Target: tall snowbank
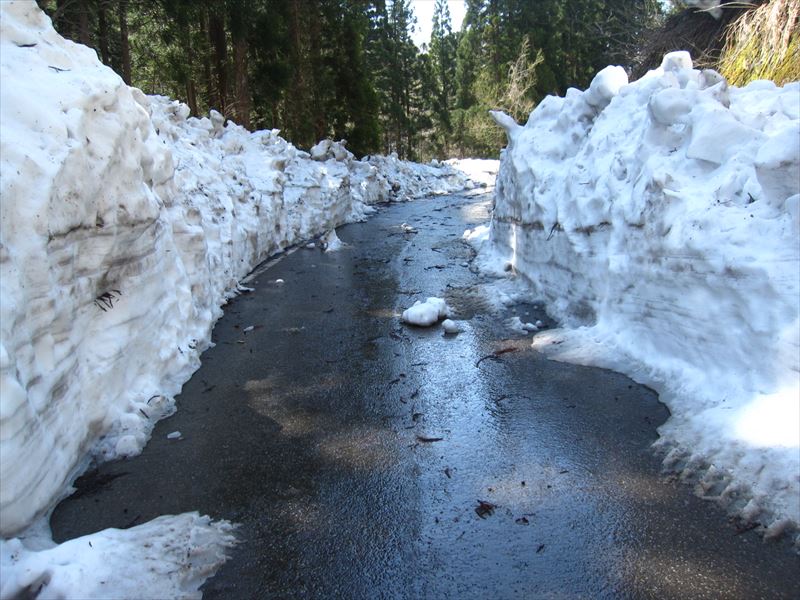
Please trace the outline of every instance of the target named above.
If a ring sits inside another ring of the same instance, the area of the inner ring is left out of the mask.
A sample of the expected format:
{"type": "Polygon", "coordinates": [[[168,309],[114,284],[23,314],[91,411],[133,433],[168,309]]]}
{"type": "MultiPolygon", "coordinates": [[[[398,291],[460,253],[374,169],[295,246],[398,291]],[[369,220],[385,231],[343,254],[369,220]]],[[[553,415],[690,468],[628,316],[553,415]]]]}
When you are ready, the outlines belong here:
{"type": "Polygon", "coordinates": [[[687,52],[667,55],[661,67],[630,85],[622,68],[609,67],[600,72],[585,93],[571,88],[564,98],[547,97],[521,127],[502,114],[496,120],[507,129],[509,144],[501,159],[490,241],[531,283],[556,317],[571,329],[537,335],[534,345],[561,359],[615,368],[655,387],[673,415],[660,430],[668,467],[699,475],[701,491],[726,503],[732,510],[780,530],[789,520],[800,523],[800,194],[800,83],[779,88],[764,80],[740,89],[730,87],[716,72],[694,70],[687,52]]]}
{"type": "Polygon", "coordinates": [[[165,98],[147,98],[100,63],[92,50],[62,39],[33,1],[1,3],[0,40],[2,197],[0,239],[0,527],[2,537],[17,534],[52,507],[90,456],[105,459],[136,454],[146,441],[155,421],[173,411],[173,397],[197,367],[223,303],[240,289],[237,282],[264,258],[286,247],[367,215],[374,203],[464,188],[467,179],[449,166],[425,167],[391,159],[357,162],[341,143],[323,141],[306,154],[270,131],[249,132],[214,113],[203,119],[188,118],[188,108],[165,98]]]}

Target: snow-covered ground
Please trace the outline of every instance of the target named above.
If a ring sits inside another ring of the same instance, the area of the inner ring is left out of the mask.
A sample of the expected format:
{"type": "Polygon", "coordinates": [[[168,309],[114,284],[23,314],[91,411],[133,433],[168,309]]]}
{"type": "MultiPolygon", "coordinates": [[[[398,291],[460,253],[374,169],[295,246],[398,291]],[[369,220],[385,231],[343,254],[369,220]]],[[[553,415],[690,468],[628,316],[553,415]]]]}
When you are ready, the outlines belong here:
{"type": "Polygon", "coordinates": [[[445,163],[466,174],[470,179],[481,187],[487,187],[489,188],[494,186],[499,167],[499,161],[490,159],[448,159],[445,163]]]}
{"type": "Polygon", "coordinates": [[[477,245],[483,237],[482,261],[502,273],[504,267],[525,276],[565,329],[537,334],[533,345],[558,359],[613,368],[655,388],[673,415],[660,430],[666,465],[697,481],[701,494],[721,501],[732,511],[766,525],[770,535],[800,521],[800,82],[780,88],[760,80],[740,89],[730,87],[716,72],[695,70],[687,53],[667,54],[661,67],[630,84],[620,66],[602,70],[585,93],[571,88],[564,98],[547,97],[522,127],[502,113],[495,118],[509,133],[496,185],[496,203],[491,229],[468,234],[477,245]]]}
{"type": "Polygon", "coordinates": [[[334,244],[336,226],[364,218],[376,203],[460,190],[470,185],[463,174],[446,165],[416,165],[385,156],[357,162],[341,143],[326,140],[304,153],[270,131],[249,132],[214,113],[203,119],[188,118],[188,107],[165,98],[144,96],[99,62],[94,51],[61,38],[33,1],[0,2],[0,166],[2,170],[0,227],[0,536],[27,535],[25,543],[5,539],[0,552],[1,597],[12,597],[27,586],[44,586],[50,596],[69,595],[77,584],[87,591],[86,572],[100,572],[108,589],[126,590],[121,580],[132,574],[131,557],[170,562],[170,552],[186,570],[174,588],[153,588],[153,598],[176,595],[155,590],[180,589],[188,598],[217,567],[232,539],[229,525],[191,514],[171,517],[125,532],[101,532],[71,545],[39,552],[53,543],[33,533],[90,459],[105,460],[139,453],[157,420],[174,410],[173,397],[197,367],[226,299],[246,291],[239,283],[255,265],[284,248],[324,234],[334,244]],[[197,555],[188,555],[180,546],[147,542],[162,535],[177,540],[202,539],[197,555]],[[108,573],[98,571],[92,549],[115,543],[127,549],[104,557],[108,573]]]}

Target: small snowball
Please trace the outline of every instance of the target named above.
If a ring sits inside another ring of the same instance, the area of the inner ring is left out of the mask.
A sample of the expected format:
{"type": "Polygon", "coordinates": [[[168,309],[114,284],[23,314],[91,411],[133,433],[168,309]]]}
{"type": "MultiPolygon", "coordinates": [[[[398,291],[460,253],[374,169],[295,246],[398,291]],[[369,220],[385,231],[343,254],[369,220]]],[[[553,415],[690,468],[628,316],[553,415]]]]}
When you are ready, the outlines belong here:
{"type": "Polygon", "coordinates": [[[166,436],[166,438],[171,440],[175,439],[179,439],[182,435],[180,431],[174,431],[170,433],[166,436]]]}
{"type": "Polygon", "coordinates": [[[446,334],[457,334],[462,331],[458,324],[454,321],[450,319],[445,319],[442,323],[442,327],[446,334]]]}
{"type": "Polygon", "coordinates": [[[279,278],[275,280],[276,285],[277,284],[281,284],[285,283],[284,279],[280,278],[279,278]]]}

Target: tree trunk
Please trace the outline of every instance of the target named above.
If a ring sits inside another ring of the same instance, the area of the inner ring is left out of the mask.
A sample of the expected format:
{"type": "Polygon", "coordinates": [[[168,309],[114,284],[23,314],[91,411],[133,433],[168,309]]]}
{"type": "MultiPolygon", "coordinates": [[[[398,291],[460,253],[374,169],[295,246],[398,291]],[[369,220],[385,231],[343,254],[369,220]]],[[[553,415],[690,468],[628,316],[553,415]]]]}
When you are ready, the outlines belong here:
{"type": "Polygon", "coordinates": [[[71,18],[72,0],[57,0],[56,5],[56,10],[52,18],[56,29],[65,38],[73,40],[75,39],[75,24],[71,18]]]}
{"type": "Polygon", "coordinates": [[[122,73],[122,78],[126,84],[131,85],[131,61],[128,24],[127,17],[128,0],[119,0],[118,11],[120,30],[121,63],[122,73]]]}
{"type": "Polygon", "coordinates": [[[215,87],[212,74],[210,53],[211,41],[209,30],[207,13],[205,11],[201,13],[200,22],[200,27],[202,35],[202,39],[206,41],[201,53],[203,58],[203,73],[205,94],[204,99],[207,108],[212,108],[217,104],[216,100],[215,87]]]}
{"type": "Polygon", "coordinates": [[[291,0],[289,6],[289,13],[290,65],[293,70],[286,101],[286,121],[292,141],[299,145],[308,145],[312,135],[309,131],[308,124],[308,118],[309,92],[307,88],[308,65],[304,41],[304,24],[302,20],[303,8],[298,0],[291,0]]]}
{"type": "Polygon", "coordinates": [[[198,116],[197,96],[196,87],[194,79],[195,70],[194,65],[194,57],[196,50],[193,46],[192,42],[191,27],[191,22],[188,20],[179,24],[180,30],[179,40],[181,38],[185,54],[186,67],[184,85],[185,85],[186,101],[189,107],[192,116],[198,116]]]}
{"type": "Polygon", "coordinates": [[[226,33],[224,23],[224,17],[211,14],[209,20],[209,33],[214,52],[214,63],[216,86],[216,93],[218,104],[216,108],[221,114],[226,115],[226,103],[228,83],[227,80],[227,46],[226,33]]]}
{"type": "Polygon", "coordinates": [[[248,44],[246,38],[240,37],[234,41],[234,87],[236,115],[236,120],[238,124],[248,129],[250,128],[250,119],[251,103],[248,78],[248,44]]]}
{"type": "Polygon", "coordinates": [[[189,107],[192,116],[198,116],[199,112],[198,110],[196,89],[195,82],[191,79],[189,79],[186,84],[187,103],[189,107]]]}
{"type": "Polygon", "coordinates": [[[322,17],[322,7],[320,1],[307,2],[309,13],[313,15],[308,24],[309,42],[310,75],[311,81],[310,91],[311,95],[311,114],[313,121],[313,127],[311,145],[327,136],[327,121],[326,108],[322,99],[325,95],[325,91],[321,88],[326,84],[321,46],[322,33],[321,29],[322,17]]]}
{"type": "Polygon", "coordinates": [[[78,15],[78,42],[87,46],[91,46],[89,22],[89,8],[87,4],[87,0],[79,0],[77,9],[78,15]]]}
{"type": "Polygon", "coordinates": [[[105,1],[101,0],[98,4],[98,46],[102,62],[106,65],[110,64],[109,42],[108,35],[107,6],[105,1]]]}

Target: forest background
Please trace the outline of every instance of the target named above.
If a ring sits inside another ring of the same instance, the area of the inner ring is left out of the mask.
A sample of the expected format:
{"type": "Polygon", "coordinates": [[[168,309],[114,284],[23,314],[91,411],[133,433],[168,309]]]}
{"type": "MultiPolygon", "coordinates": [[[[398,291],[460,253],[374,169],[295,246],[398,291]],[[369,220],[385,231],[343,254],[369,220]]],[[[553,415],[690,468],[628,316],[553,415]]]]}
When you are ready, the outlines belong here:
{"type": "MultiPolygon", "coordinates": [[[[488,117],[488,109],[501,109],[523,123],[537,103],[548,94],[564,94],[569,87],[585,88],[597,71],[609,64],[621,64],[635,74],[658,64],[646,41],[669,20],[661,0],[466,0],[466,13],[459,31],[453,31],[446,0],[436,0],[430,42],[420,50],[412,41],[413,13],[410,0],[37,0],[62,35],[96,49],[100,59],[120,74],[124,80],[150,94],[163,94],[187,103],[196,117],[214,109],[241,125],[252,129],[275,128],[296,145],[306,149],[322,138],[348,139],[348,148],[357,155],[395,152],[402,158],[421,161],[458,156],[497,157],[506,136],[488,117]]],[[[707,24],[715,23],[711,16],[701,15],[707,24]]]]}

